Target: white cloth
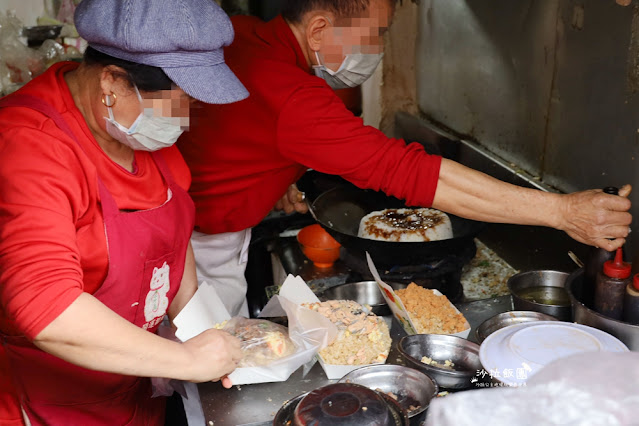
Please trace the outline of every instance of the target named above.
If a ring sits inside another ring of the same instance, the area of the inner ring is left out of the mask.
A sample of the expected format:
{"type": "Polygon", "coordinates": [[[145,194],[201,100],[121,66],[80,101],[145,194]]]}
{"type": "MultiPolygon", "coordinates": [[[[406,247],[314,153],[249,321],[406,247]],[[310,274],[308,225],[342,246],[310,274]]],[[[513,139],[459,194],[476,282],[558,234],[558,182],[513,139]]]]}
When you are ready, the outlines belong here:
{"type": "Polygon", "coordinates": [[[248,258],[248,252],[251,236],[251,228],[243,231],[219,234],[206,234],[194,231],[191,239],[196,265],[198,283],[207,282],[214,285],[217,293],[231,316],[249,316],[248,305],[246,300],[247,282],[244,275],[248,258]]]}

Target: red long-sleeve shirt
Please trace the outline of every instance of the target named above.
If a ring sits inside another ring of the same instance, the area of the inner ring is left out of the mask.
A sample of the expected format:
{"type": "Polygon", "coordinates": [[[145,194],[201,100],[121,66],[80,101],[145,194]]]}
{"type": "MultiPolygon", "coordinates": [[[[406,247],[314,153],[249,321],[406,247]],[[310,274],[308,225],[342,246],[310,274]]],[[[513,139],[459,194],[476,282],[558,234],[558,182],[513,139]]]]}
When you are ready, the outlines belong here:
{"type": "Polygon", "coordinates": [[[434,198],[441,162],[441,157],[428,155],[420,144],[407,144],[402,140],[389,138],[375,128],[368,126],[346,109],[343,103],[322,79],[314,76],[291,29],[281,16],[267,23],[252,17],[239,16],[232,19],[236,35],[234,43],[225,50],[226,62],[251,93],[247,100],[227,105],[204,105],[193,113],[192,128],[179,139],[178,146],[191,170],[193,181],[190,192],[196,204],[196,230],[211,234],[239,231],[256,225],[263,219],[291,185],[309,168],[325,173],[339,175],[359,187],[379,190],[405,200],[411,205],[430,206],[434,198]]]}
{"type": "MultiPolygon", "coordinates": [[[[136,173],[129,172],[110,159],[99,146],[75,103],[64,79],[64,74],[78,66],[72,63],[59,63],[18,91],[43,99],[59,111],[77,138],[79,145],[41,113],[25,108],[0,108],[0,330],[6,333],[24,335],[32,339],[83,292],[94,293],[101,285],[108,270],[108,255],[98,191],[98,174],[122,210],[139,210],[157,207],[166,201],[167,187],[149,152],[135,151],[136,173]]],[[[161,151],[178,183],[187,190],[190,183],[189,171],[178,150],[173,147],[161,151]]]]}
{"type": "MultiPolygon", "coordinates": [[[[76,68],[75,63],[58,63],[18,92],[40,98],[52,105],[62,116],[78,140],[79,145],[41,113],[25,108],[0,108],[0,331],[5,334],[22,335],[32,339],[71,304],[83,292],[93,293],[103,284],[108,268],[107,244],[99,199],[97,175],[101,178],[121,209],[141,210],[159,206],[166,201],[167,187],[149,152],[135,152],[136,173],[129,172],[111,160],[99,146],[75,103],[63,75],[76,68]]],[[[22,425],[22,415],[9,377],[7,359],[0,343],[0,425],[22,425]]],[[[171,147],[161,152],[177,182],[186,190],[190,183],[189,171],[177,148],[171,147]]]]}

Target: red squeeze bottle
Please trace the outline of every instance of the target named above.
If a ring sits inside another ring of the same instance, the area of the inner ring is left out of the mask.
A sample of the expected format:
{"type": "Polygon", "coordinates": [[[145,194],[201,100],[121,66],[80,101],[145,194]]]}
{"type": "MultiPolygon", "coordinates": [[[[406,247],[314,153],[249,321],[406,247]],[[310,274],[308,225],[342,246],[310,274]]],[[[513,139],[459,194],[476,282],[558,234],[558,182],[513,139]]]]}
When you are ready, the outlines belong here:
{"type": "MultiPolygon", "coordinates": [[[[585,263],[583,279],[583,301],[590,309],[594,304],[594,295],[597,277],[598,274],[603,270],[603,266],[606,261],[614,259],[615,255],[614,251],[610,252],[602,248],[590,247],[585,263]]],[[[619,189],[615,187],[605,187],[603,190],[604,193],[614,195],[619,195],[619,189]]]]}
{"type": "Polygon", "coordinates": [[[624,321],[635,325],[639,325],[639,273],[634,276],[632,283],[627,284],[626,291],[624,296],[623,315],[623,319],[624,321]]]}
{"type": "Polygon", "coordinates": [[[631,264],[623,261],[623,251],[619,247],[616,252],[614,260],[605,261],[603,271],[598,274],[595,287],[595,293],[594,306],[595,310],[603,315],[614,319],[621,320],[622,316],[624,300],[626,288],[631,282],[631,264]]]}

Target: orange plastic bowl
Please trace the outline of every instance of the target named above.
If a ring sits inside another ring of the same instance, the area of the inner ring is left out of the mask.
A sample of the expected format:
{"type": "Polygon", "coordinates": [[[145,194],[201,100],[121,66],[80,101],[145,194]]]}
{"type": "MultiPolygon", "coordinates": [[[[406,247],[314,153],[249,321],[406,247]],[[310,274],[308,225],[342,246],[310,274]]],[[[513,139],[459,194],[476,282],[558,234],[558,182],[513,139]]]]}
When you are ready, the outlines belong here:
{"type": "Polygon", "coordinates": [[[305,256],[314,263],[317,268],[327,268],[332,266],[335,261],[339,258],[341,245],[327,232],[318,224],[314,224],[303,228],[298,234],[297,239],[305,256]]]}

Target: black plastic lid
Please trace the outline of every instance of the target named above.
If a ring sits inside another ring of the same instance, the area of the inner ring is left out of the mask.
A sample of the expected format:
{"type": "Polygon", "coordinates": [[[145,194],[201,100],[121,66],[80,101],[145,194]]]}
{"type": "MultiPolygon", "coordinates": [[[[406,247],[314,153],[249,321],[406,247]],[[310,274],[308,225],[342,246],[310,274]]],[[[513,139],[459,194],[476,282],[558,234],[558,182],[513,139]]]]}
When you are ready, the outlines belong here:
{"type": "Polygon", "coordinates": [[[391,410],[387,402],[380,394],[364,386],[350,383],[336,383],[315,390],[307,394],[300,402],[295,411],[294,425],[303,426],[309,425],[370,426],[384,426],[397,424],[393,418],[391,410]]]}

